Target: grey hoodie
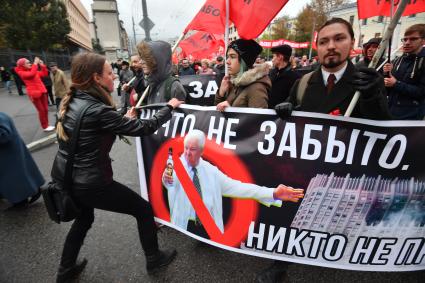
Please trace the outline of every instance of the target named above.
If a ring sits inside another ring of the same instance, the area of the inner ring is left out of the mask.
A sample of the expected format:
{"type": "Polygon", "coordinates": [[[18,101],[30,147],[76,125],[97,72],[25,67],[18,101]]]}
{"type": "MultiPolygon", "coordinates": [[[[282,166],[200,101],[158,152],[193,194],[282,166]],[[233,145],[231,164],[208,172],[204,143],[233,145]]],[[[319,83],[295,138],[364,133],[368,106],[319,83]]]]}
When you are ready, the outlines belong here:
{"type": "MultiPolygon", "coordinates": [[[[153,41],[145,43],[149,46],[150,52],[147,56],[152,56],[156,63],[156,67],[155,71],[150,74],[146,79],[150,88],[149,93],[147,97],[147,104],[163,103],[168,102],[166,98],[165,87],[165,81],[170,77],[172,73],[171,52],[171,46],[169,43],[162,41],[153,41]]],[[[171,86],[171,94],[167,97],[176,98],[184,101],[186,98],[186,92],[185,90],[179,81],[174,81],[171,86]]]]}

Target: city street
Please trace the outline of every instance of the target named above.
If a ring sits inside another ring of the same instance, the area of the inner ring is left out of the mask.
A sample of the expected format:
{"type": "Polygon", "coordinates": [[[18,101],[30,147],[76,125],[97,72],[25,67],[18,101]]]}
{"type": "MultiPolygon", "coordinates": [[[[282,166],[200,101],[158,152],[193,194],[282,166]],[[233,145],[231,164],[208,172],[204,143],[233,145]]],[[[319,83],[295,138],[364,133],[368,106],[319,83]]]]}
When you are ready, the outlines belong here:
{"type": "MultiPolygon", "coordinates": [[[[145,269],[145,259],[138,239],[136,221],[129,216],[97,210],[95,214],[96,218],[92,228],[88,234],[80,255],[88,259],[88,265],[77,282],[253,282],[257,272],[268,266],[271,260],[238,254],[200,243],[179,232],[165,227],[160,230],[159,236],[161,247],[175,247],[179,253],[175,262],[157,274],[148,275],[145,269]]],[[[0,283],[16,282],[54,282],[63,243],[71,223],[57,224],[48,219],[42,198],[28,208],[20,211],[2,211],[9,205],[4,201],[0,201],[0,270],[0,283]]],[[[399,273],[357,272],[302,265],[292,265],[289,269],[288,282],[407,282],[423,282],[424,271],[399,273]]],[[[10,96],[4,89],[0,89],[0,111],[5,112],[12,116],[26,144],[46,135],[39,126],[35,109],[26,96],[20,97],[15,94],[10,96]]],[[[117,140],[112,152],[115,179],[138,191],[138,178],[135,146],[130,146],[117,140]]],[[[57,143],[53,144],[31,153],[47,181],[48,179],[53,159],[57,150],[57,143]]],[[[50,106],[50,119],[55,108],[50,106]]]]}

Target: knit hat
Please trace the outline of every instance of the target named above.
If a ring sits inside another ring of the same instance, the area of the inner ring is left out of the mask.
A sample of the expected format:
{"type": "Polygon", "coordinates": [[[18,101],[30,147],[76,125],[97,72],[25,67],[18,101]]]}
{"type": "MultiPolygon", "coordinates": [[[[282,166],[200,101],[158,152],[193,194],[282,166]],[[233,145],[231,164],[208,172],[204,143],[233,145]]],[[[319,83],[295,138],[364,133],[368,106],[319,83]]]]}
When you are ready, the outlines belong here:
{"type": "Polygon", "coordinates": [[[292,50],[291,46],[287,45],[288,44],[284,44],[282,45],[281,45],[271,48],[271,52],[274,53],[278,53],[283,55],[288,58],[292,55],[292,50]]]}
{"type": "Polygon", "coordinates": [[[252,67],[257,57],[261,52],[262,48],[257,42],[253,40],[238,39],[234,41],[233,41],[229,44],[227,52],[230,48],[236,51],[243,61],[244,61],[248,68],[252,67]]]}
{"type": "Polygon", "coordinates": [[[24,66],[26,62],[27,61],[29,60],[26,58],[21,58],[17,60],[16,65],[19,66],[24,66]]]}
{"type": "Polygon", "coordinates": [[[383,38],[371,38],[369,41],[364,44],[363,43],[363,48],[365,48],[372,44],[376,44],[379,45],[381,43],[382,39],[383,38]]]}

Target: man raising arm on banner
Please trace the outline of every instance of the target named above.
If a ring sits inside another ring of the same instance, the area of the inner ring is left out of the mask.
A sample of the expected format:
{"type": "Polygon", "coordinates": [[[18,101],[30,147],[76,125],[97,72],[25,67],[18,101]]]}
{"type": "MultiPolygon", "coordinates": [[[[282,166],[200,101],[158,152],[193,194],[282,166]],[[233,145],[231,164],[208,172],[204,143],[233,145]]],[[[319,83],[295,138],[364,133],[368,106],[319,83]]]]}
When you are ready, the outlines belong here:
{"type": "MultiPolygon", "coordinates": [[[[192,130],[185,136],[184,143],[184,153],[180,158],[183,165],[192,180],[195,187],[220,231],[224,233],[223,217],[222,196],[250,199],[254,199],[267,206],[273,205],[281,207],[283,201],[299,202],[297,201],[304,196],[303,189],[295,189],[281,184],[276,188],[269,188],[241,182],[230,178],[220,171],[217,167],[202,159],[205,142],[205,136],[203,132],[199,130],[192,130]]],[[[172,223],[187,230],[204,237],[208,237],[204,228],[190,202],[179,180],[175,174],[170,175],[166,169],[163,174],[163,184],[167,189],[172,223]]]]}

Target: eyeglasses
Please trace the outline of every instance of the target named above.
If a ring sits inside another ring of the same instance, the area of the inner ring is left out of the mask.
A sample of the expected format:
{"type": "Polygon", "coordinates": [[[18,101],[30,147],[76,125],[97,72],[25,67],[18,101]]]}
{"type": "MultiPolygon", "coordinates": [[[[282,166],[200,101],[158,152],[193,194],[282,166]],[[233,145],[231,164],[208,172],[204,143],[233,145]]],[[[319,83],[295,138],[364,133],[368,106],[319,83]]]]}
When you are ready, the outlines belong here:
{"type": "Polygon", "coordinates": [[[410,40],[411,41],[416,41],[423,38],[419,37],[403,37],[405,38],[401,38],[401,42],[405,43],[406,42],[410,40]]]}

